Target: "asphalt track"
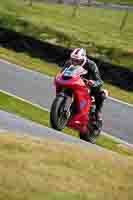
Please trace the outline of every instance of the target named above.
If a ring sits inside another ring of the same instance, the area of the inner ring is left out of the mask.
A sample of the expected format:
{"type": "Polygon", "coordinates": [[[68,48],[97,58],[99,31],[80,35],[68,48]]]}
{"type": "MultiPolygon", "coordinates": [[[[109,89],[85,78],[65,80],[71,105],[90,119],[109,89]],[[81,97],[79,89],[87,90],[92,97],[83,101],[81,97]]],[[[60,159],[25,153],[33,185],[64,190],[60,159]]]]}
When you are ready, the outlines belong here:
{"type": "Polygon", "coordinates": [[[43,126],[39,124],[23,118],[7,112],[1,111],[0,112],[0,133],[16,134],[20,136],[30,135],[33,137],[44,138],[45,140],[45,137],[62,141],[66,143],[74,144],[78,144],[82,147],[90,148],[91,146],[91,149],[104,150],[105,152],[105,149],[101,147],[84,141],[77,138],[73,136],[68,135],[52,129],[43,126]]]}
{"type": "MultiPolygon", "coordinates": [[[[37,104],[48,109],[50,109],[51,104],[53,100],[55,92],[54,89],[53,84],[53,80],[47,76],[44,76],[43,74],[25,69],[1,60],[0,63],[0,89],[8,92],[37,104]]],[[[133,144],[133,119],[132,121],[133,113],[133,106],[131,106],[115,101],[111,99],[107,99],[104,106],[103,110],[104,116],[104,122],[103,131],[126,141],[133,144]]]]}

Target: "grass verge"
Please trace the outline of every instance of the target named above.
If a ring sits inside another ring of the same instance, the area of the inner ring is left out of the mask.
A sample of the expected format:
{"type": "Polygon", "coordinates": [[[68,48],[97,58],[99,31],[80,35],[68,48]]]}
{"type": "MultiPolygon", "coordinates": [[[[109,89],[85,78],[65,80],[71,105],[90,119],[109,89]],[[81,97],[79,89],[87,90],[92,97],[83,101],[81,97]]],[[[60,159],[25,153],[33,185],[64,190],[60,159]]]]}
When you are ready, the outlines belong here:
{"type": "MultiPolygon", "coordinates": [[[[45,111],[30,104],[26,102],[20,100],[14,97],[12,97],[4,93],[0,92],[0,109],[12,113],[14,113],[20,116],[31,120],[46,126],[49,127],[50,127],[49,120],[49,112],[45,111]]],[[[133,156],[133,150],[127,148],[123,146],[120,146],[119,143],[112,139],[101,135],[97,140],[97,144],[103,147],[119,153],[122,154],[130,156],[133,156]]],[[[71,129],[65,128],[64,131],[65,133],[78,137],[78,132],[71,129]]]]}
{"type": "MultiPolygon", "coordinates": [[[[0,58],[7,60],[13,63],[17,64],[26,68],[40,72],[46,74],[50,76],[55,76],[60,69],[56,64],[46,62],[37,58],[32,57],[29,55],[25,53],[19,53],[15,52],[15,51],[0,47],[0,58]]],[[[105,83],[105,88],[108,89],[109,93],[109,95],[118,99],[133,104],[133,92],[128,92],[119,88],[115,86],[110,85],[112,84],[105,83]]]]}
{"type": "Polygon", "coordinates": [[[73,47],[82,46],[86,48],[89,54],[93,56],[102,58],[107,61],[117,64],[124,65],[129,68],[133,69],[132,64],[133,48],[132,50],[133,42],[132,37],[133,30],[132,21],[133,13],[129,11],[127,22],[124,27],[122,31],[120,31],[120,28],[123,17],[125,15],[125,11],[112,10],[100,9],[88,7],[80,7],[77,12],[77,16],[72,17],[73,7],[71,6],[55,4],[50,4],[34,2],[32,6],[28,6],[26,2],[22,1],[12,0],[1,0],[0,15],[0,21],[1,27],[3,27],[20,32],[24,34],[32,36],[36,38],[44,41],[48,41],[53,43],[68,47],[73,47]]]}
{"type": "Polygon", "coordinates": [[[5,134],[0,136],[0,199],[10,199],[16,200],[21,199],[36,200],[41,200],[45,199],[50,200],[69,200],[89,200],[87,199],[96,200],[115,200],[113,199],[122,200],[132,200],[133,196],[133,159],[128,157],[121,156],[115,153],[81,148],[77,145],[66,144],[58,141],[45,139],[35,140],[28,136],[18,138],[14,135],[10,136],[5,134]]]}

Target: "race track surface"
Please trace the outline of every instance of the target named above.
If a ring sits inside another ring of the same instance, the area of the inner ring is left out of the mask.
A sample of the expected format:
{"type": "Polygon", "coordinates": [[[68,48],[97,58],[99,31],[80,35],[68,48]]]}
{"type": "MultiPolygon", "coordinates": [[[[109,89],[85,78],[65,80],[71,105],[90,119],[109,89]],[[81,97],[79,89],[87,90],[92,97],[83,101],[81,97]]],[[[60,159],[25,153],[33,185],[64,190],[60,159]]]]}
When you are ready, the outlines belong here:
{"type": "Polygon", "coordinates": [[[8,134],[12,134],[16,133],[16,134],[21,136],[28,135],[34,136],[36,137],[45,139],[45,137],[62,141],[67,143],[74,144],[78,144],[82,147],[90,148],[91,146],[91,149],[96,149],[99,151],[106,151],[105,149],[99,146],[86,142],[75,137],[70,135],[68,135],[52,129],[50,128],[45,127],[39,124],[23,118],[10,113],[6,112],[0,110],[0,133],[5,133],[5,135],[8,131],[8,134]]]}
{"type": "MultiPolygon", "coordinates": [[[[48,109],[50,109],[51,104],[54,98],[55,92],[53,84],[53,79],[49,78],[48,76],[44,76],[43,74],[25,69],[17,66],[16,65],[4,62],[1,59],[0,64],[0,89],[8,92],[23,98],[48,109]]],[[[103,131],[126,141],[130,143],[133,143],[133,119],[132,121],[133,113],[133,107],[121,103],[110,99],[107,99],[104,106],[103,110],[104,116],[104,122],[103,131]]]]}

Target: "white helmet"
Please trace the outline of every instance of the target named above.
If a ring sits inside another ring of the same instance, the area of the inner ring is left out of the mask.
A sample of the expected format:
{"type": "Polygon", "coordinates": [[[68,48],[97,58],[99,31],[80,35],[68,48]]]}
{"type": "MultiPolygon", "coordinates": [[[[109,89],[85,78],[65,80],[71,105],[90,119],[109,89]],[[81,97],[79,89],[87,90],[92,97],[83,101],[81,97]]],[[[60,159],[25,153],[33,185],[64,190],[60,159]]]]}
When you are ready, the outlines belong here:
{"type": "Polygon", "coordinates": [[[75,49],[74,49],[70,56],[71,58],[72,64],[75,65],[79,65],[83,66],[85,63],[87,58],[86,55],[86,50],[82,48],[77,48],[75,49]]]}

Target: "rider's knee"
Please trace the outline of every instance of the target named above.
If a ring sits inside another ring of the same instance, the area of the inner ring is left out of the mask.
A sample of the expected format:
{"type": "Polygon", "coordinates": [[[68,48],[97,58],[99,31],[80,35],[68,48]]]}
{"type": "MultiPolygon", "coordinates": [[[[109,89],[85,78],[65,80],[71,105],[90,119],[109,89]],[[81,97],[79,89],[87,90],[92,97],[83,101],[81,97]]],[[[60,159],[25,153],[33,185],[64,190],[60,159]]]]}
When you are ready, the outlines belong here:
{"type": "Polygon", "coordinates": [[[100,95],[103,101],[104,100],[108,97],[108,91],[104,89],[103,88],[100,92],[100,95]]]}

